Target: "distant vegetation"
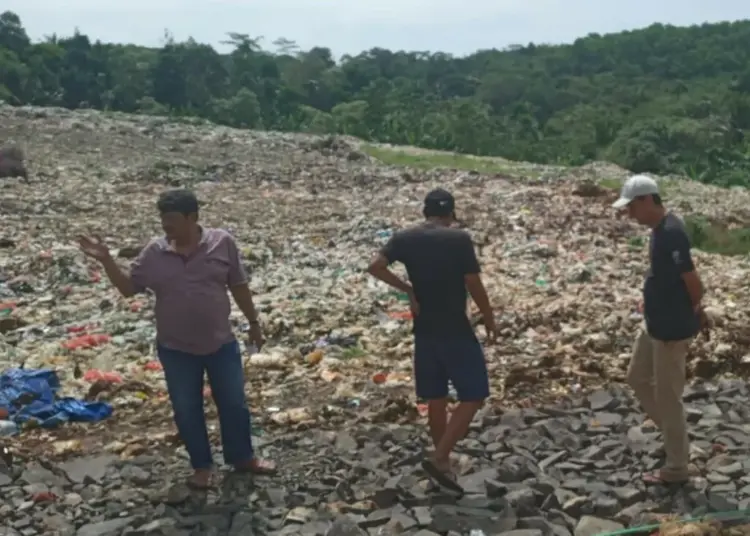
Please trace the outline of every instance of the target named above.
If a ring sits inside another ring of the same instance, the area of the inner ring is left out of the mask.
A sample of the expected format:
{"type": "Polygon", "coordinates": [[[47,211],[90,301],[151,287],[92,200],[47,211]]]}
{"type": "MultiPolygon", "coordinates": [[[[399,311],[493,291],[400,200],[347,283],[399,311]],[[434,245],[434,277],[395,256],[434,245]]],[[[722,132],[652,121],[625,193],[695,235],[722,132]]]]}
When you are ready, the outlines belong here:
{"type": "Polygon", "coordinates": [[[10,103],[203,117],[233,127],[351,134],[368,140],[542,163],[576,165],[595,159],[605,159],[637,172],[676,173],[720,185],[748,185],[750,169],[750,53],[750,21],[704,25],[686,28],[657,25],[641,30],[604,36],[593,34],[565,46],[531,44],[502,51],[486,50],[461,58],[438,52],[409,52],[374,49],[334,61],[330,50],[318,47],[302,52],[293,42],[278,38],[269,52],[253,35],[230,33],[227,38],[234,50],[225,56],[204,43],[167,41],[161,49],[94,43],[82,32],[68,37],[51,36],[39,43],[31,43],[17,15],[7,12],[0,16],[0,98],[10,103]]]}
{"type": "Polygon", "coordinates": [[[747,255],[750,251],[750,228],[741,227],[731,228],[718,224],[709,222],[701,217],[694,216],[684,219],[694,248],[707,252],[728,255],[747,255]]]}

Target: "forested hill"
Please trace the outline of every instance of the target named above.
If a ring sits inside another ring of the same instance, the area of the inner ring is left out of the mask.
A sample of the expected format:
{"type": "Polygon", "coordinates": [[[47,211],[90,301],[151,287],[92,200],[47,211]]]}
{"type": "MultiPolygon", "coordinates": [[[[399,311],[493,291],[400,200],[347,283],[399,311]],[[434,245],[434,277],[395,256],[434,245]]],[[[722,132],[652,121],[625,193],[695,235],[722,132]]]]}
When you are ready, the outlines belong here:
{"type": "Polygon", "coordinates": [[[8,11],[0,16],[0,99],[13,104],[94,108],[154,114],[193,115],[236,127],[317,132],[340,132],[372,140],[545,163],[580,164],[593,159],[610,160],[634,171],[673,172],[721,185],[750,185],[750,141],[743,135],[750,132],[750,20],[684,28],[656,24],[646,29],[603,36],[593,34],[564,46],[533,45],[512,47],[505,51],[485,50],[463,58],[437,52],[409,52],[374,49],[336,61],[328,48],[298,49],[293,42],[281,38],[266,48],[265,42],[244,34],[227,34],[233,51],[224,56],[205,43],[169,41],[162,49],[94,43],[83,33],[31,43],[18,16],[8,11]]]}

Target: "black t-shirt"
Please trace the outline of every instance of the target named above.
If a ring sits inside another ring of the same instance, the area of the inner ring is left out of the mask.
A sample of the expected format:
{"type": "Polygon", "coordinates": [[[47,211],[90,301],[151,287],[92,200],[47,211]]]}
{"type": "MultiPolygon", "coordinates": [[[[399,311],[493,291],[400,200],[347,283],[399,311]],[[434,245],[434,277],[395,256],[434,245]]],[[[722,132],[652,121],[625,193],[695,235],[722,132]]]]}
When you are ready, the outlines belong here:
{"type": "Polygon", "coordinates": [[[683,274],[693,271],[694,266],[690,251],[691,245],[683,222],[674,214],[668,213],[652,232],[650,242],[650,266],[644,285],[644,310],[647,329],[650,336],[657,340],[668,341],[682,340],[695,336],[699,330],[699,319],[695,312],[686,286],[682,278],[683,274]]]}
{"type": "Polygon", "coordinates": [[[478,274],[480,269],[471,238],[465,231],[426,223],[395,233],[381,251],[390,263],[399,262],[405,265],[409,279],[420,307],[420,312],[414,320],[414,334],[421,335],[476,338],[466,313],[467,293],[464,276],[468,274],[478,274]]]}

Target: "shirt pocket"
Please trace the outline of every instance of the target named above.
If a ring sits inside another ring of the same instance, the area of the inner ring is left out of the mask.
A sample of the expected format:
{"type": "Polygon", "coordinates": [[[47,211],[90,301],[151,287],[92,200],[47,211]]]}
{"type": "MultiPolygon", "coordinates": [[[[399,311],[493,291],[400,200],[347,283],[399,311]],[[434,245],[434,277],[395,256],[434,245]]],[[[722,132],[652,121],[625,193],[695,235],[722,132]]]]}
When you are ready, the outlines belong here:
{"type": "Polygon", "coordinates": [[[229,277],[230,264],[227,258],[225,259],[217,257],[210,257],[205,259],[200,268],[199,273],[194,275],[213,283],[226,285],[229,277]]]}

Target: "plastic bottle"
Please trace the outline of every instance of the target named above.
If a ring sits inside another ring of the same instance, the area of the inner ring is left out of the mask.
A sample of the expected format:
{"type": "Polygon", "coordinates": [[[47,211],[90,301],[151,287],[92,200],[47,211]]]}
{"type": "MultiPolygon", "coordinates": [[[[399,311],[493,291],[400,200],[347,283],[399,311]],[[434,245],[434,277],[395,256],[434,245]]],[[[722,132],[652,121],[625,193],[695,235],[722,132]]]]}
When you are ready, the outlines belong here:
{"type": "Polygon", "coordinates": [[[535,283],[538,288],[545,289],[548,285],[546,277],[548,273],[547,264],[543,263],[535,283]]]}
{"type": "Polygon", "coordinates": [[[0,437],[6,437],[15,435],[19,432],[17,424],[15,422],[6,420],[0,420],[0,437]]]}

